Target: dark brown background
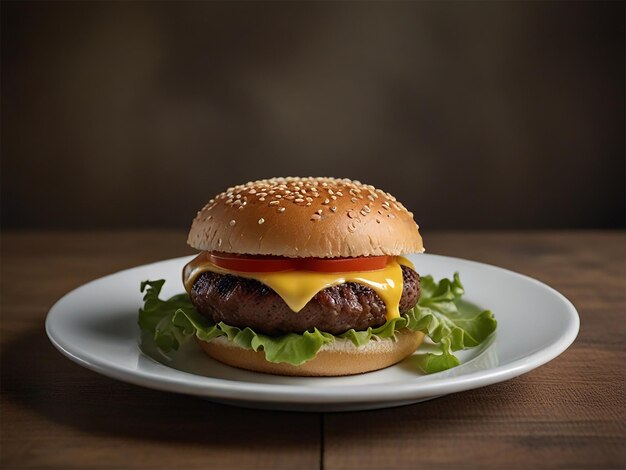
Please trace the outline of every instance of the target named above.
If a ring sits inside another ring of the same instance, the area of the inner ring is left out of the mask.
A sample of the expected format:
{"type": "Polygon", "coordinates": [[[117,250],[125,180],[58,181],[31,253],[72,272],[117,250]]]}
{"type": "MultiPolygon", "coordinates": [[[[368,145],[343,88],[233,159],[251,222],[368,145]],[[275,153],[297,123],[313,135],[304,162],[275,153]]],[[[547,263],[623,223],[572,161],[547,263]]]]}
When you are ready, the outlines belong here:
{"type": "Polygon", "coordinates": [[[230,184],[276,175],[330,175],[360,179],[393,192],[413,210],[420,225],[430,228],[624,227],[624,3],[394,2],[294,3],[2,2],[2,223],[5,228],[62,228],[185,227],[207,199],[230,184]]]}

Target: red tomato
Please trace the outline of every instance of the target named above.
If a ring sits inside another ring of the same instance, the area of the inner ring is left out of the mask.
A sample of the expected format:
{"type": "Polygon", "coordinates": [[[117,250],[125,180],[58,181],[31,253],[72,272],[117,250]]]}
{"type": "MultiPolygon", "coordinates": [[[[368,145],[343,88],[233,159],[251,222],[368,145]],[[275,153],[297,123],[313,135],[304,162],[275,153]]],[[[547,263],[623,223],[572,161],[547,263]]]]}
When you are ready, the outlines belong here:
{"type": "Polygon", "coordinates": [[[372,257],[344,258],[319,259],[321,258],[300,258],[299,269],[312,271],[333,273],[334,272],[346,272],[371,271],[383,269],[387,266],[388,256],[376,256],[372,257]]]}
{"type": "Polygon", "coordinates": [[[224,253],[210,253],[210,261],[218,266],[229,270],[243,272],[275,272],[296,269],[296,264],[293,259],[277,257],[250,256],[224,253]]]}
{"type": "Polygon", "coordinates": [[[243,255],[223,253],[210,253],[209,257],[211,262],[218,266],[229,270],[241,272],[275,272],[291,270],[300,270],[333,273],[380,270],[386,267],[388,260],[387,256],[348,258],[332,258],[328,259],[318,258],[286,258],[271,256],[265,256],[243,255]]]}

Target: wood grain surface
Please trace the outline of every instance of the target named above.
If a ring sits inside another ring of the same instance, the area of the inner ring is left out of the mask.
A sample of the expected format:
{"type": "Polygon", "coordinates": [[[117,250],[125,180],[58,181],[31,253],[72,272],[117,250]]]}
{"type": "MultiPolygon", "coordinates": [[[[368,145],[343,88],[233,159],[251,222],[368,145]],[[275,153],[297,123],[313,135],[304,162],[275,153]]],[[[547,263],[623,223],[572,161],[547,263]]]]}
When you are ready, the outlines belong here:
{"type": "Polygon", "coordinates": [[[259,411],[215,404],[205,400],[151,390],[111,380],[73,364],[54,349],[44,334],[44,318],[51,305],[68,291],[94,278],[140,264],[192,253],[184,244],[185,232],[139,232],[3,233],[1,243],[1,416],[0,465],[1,469],[36,468],[151,468],[302,468],[348,469],[415,468],[626,468],[626,395],[625,391],[626,291],[626,240],[624,232],[472,232],[424,233],[428,251],[486,262],[527,274],[555,287],[573,302],[581,315],[581,333],[570,349],[549,364],[510,381],[401,408],[365,412],[317,414],[259,411]]]}

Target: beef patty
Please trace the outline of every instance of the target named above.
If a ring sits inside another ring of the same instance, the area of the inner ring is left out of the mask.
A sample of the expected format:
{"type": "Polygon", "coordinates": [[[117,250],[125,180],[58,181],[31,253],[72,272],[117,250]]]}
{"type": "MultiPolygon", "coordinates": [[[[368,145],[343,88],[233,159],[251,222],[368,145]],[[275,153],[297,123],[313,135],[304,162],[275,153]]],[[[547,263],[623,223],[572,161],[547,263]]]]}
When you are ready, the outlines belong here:
{"type": "MultiPolygon", "coordinates": [[[[242,328],[249,327],[260,333],[276,335],[292,332],[302,333],[315,327],[322,331],[334,334],[340,334],[352,328],[362,330],[383,325],[386,320],[386,308],[382,299],[370,288],[364,285],[352,282],[326,288],[319,292],[298,312],[293,312],[278,294],[267,286],[256,280],[230,275],[224,275],[211,272],[204,272],[198,276],[191,290],[191,300],[199,312],[214,322],[223,322],[229,325],[242,328]]],[[[403,289],[399,307],[401,314],[412,308],[418,303],[420,292],[418,274],[410,268],[402,265],[403,289]]]]}

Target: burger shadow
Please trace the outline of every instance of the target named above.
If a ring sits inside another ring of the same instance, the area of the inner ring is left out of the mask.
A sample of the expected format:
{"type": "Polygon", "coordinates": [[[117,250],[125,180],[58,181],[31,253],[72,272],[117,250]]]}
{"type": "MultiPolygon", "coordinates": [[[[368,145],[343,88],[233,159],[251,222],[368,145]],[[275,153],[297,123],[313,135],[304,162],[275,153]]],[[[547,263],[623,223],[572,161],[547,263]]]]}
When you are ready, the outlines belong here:
{"type": "MultiPolygon", "coordinates": [[[[52,345],[42,326],[19,335],[15,340],[3,343],[0,363],[2,378],[0,383],[5,407],[10,403],[37,413],[47,420],[92,434],[107,436],[125,436],[132,439],[173,442],[202,445],[207,448],[237,448],[245,441],[248,448],[265,448],[273,442],[279,442],[282,448],[291,443],[301,448],[304,441],[317,442],[320,432],[320,419],[317,413],[263,411],[219,404],[195,397],[157,391],[113,380],[81,367],[61,355],[52,345]],[[269,442],[260,436],[274,436],[269,442]]],[[[120,330],[119,326],[109,325],[103,334],[117,335],[120,330]]]]}

